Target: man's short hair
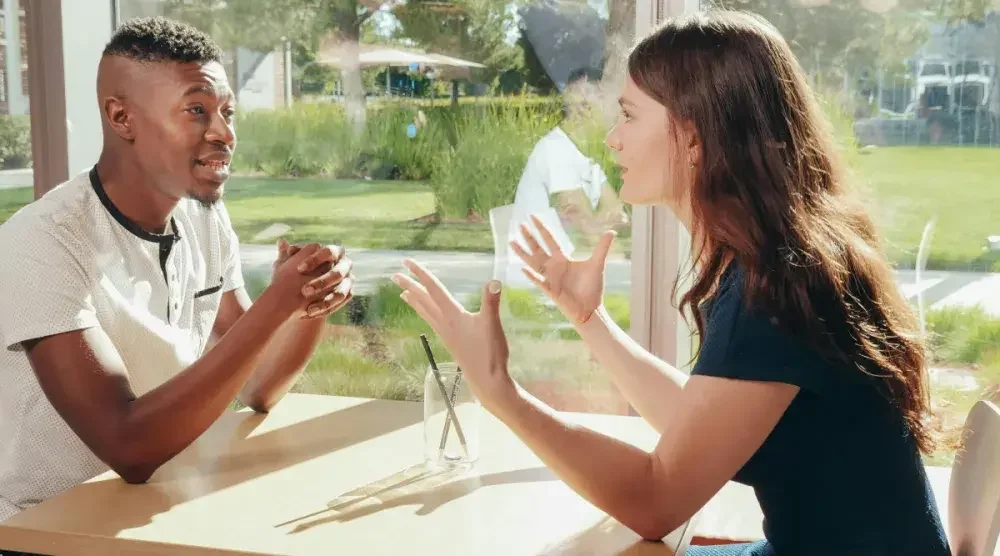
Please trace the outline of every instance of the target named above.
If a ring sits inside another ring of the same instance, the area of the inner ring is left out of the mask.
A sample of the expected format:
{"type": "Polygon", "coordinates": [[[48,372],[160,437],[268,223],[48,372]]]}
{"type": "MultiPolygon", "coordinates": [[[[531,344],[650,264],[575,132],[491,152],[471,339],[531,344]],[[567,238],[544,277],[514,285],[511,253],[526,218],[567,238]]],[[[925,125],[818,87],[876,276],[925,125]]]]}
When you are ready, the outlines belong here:
{"type": "Polygon", "coordinates": [[[187,24],[163,17],[133,18],[121,24],[105,47],[103,54],[107,56],[117,56],[141,62],[222,62],[222,52],[216,43],[205,33],[187,24]]]}
{"type": "Polygon", "coordinates": [[[600,70],[589,67],[580,67],[570,72],[570,73],[566,81],[566,88],[580,81],[591,82],[595,82],[600,81],[602,72],[600,70]]]}

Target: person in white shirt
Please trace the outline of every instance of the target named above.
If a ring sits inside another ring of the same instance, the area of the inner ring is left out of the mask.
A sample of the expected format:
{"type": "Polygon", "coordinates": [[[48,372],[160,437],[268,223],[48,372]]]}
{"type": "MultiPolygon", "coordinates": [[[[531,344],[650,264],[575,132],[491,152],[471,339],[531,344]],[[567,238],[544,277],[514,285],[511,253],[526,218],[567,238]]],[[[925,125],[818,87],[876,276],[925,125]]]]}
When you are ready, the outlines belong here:
{"type": "Polygon", "coordinates": [[[126,21],[107,44],[99,65],[97,89],[103,124],[103,151],[94,168],[60,185],[0,225],[0,256],[5,261],[0,274],[0,479],[0,522],[110,468],[128,483],[141,483],[202,434],[236,398],[257,411],[269,411],[294,384],[319,341],[326,316],[346,305],[353,293],[352,263],[338,246],[280,244],[271,284],[252,304],[244,288],[237,239],[221,199],[235,145],[234,100],[217,45],[201,32],[172,20],[154,18],[126,21]]]}
{"type": "Polygon", "coordinates": [[[510,213],[507,253],[503,257],[506,268],[503,280],[510,284],[521,286],[531,286],[522,273],[523,261],[510,250],[509,241],[523,242],[520,231],[521,224],[532,227],[530,216],[535,215],[544,221],[566,253],[573,253],[575,248],[567,230],[576,230],[585,234],[596,235],[610,227],[620,228],[628,225],[628,217],[600,165],[582,152],[572,137],[584,133],[583,128],[593,124],[596,88],[592,82],[592,73],[583,68],[570,74],[564,92],[563,121],[538,141],[533,148],[519,181],[510,213]]]}

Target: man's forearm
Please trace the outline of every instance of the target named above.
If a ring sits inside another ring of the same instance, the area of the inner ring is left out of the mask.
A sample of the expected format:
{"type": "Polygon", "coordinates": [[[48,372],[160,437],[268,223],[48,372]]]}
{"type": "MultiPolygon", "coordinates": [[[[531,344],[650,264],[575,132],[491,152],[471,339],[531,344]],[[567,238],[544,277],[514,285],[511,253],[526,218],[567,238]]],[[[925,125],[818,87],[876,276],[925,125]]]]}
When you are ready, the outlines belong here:
{"type": "Polygon", "coordinates": [[[125,454],[123,467],[128,468],[128,476],[124,478],[130,482],[143,482],[161,465],[188,446],[215,422],[237,395],[257,364],[269,340],[281,327],[282,321],[264,299],[249,310],[212,349],[183,371],[160,386],[129,403],[122,428],[121,449],[125,454]]]}
{"type": "Polygon", "coordinates": [[[268,412],[287,392],[294,384],[306,366],[310,358],[321,340],[326,321],[325,317],[312,319],[294,319],[286,322],[270,340],[254,371],[240,392],[240,401],[258,412],[268,412]]]}
{"type": "Polygon", "coordinates": [[[674,401],[680,394],[689,376],[650,353],[636,342],[611,319],[602,306],[587,322],[577,327],[578,332],[597,360],[609,371],[613,381],[628,401],[646,421],[661,433],[669,421],[671,409],[675,406],[674,401]]]}

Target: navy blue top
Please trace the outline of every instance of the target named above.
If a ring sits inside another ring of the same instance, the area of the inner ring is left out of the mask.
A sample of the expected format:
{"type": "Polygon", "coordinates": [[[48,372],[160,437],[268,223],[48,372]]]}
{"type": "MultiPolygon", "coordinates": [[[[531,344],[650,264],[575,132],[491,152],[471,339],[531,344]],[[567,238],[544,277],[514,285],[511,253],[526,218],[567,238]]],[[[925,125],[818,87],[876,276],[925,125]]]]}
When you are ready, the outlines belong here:
{"type": "Polygon", "coordinates": [[[825,556],[949,555],[948,544],[919,451],[900,414],[876,388],[873,379],[848,365],[831,363],[786,330],[764,310],[747,308],[744,301],[743,273],[736,264],[729,265],[714,296],[704,304],[705,330],[701,351],[691,374],[748,380],[779,382],[795,385],[801,389],[764,443],[734,477],[735,481],[753,487],[764,515],[764,533],[775,554],[825,556]]]}

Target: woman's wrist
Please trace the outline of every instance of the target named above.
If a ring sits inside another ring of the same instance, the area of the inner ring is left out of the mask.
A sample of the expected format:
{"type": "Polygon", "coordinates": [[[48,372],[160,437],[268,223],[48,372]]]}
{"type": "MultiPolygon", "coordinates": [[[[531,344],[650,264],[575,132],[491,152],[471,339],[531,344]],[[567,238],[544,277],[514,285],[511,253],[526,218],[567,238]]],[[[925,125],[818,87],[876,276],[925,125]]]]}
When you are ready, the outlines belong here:
{"type": "Polygon", "coordinates": [[[481,401],[485,409],[502,420],[505,420],[505,415],[509,415],[523,399],[523,392],[520,386],[506,373],[503,377],[498,377],[488,386],[488,390],[485,394],[481,401]]]}
{"type": "Polygon", "coordinates": [[[577,331],[584,339],[601,330],[607,330],[612,321],[605,307],[602,303],[591,313],[589,317],[582,322],[576,324],[575,327],[577,331]]]}

